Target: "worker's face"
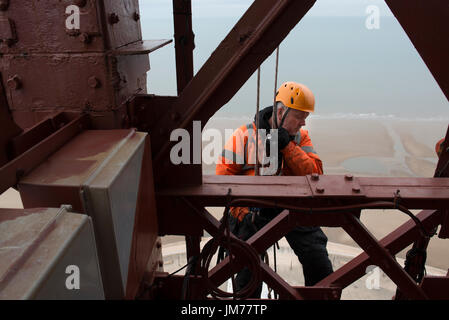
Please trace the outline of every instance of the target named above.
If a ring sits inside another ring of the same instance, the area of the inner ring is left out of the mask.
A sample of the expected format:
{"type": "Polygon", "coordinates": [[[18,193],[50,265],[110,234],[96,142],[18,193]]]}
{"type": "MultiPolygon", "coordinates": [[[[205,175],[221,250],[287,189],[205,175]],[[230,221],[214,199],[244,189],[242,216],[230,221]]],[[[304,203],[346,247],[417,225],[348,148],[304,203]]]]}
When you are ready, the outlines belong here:
{"type": "MultiPolygon", "coordinates": [[[[291,108],[282,126],[289,132],[289,134],[293,136],[296,135],[302,126],[305,126],[307,117],[309,116],[309,112],[305,112],[300,110],[292,109],[291,108]]],[[[286,110],[289,110],[287,109],[284,110],[278,110],[278,126],[279,126],[286,110]]]]}

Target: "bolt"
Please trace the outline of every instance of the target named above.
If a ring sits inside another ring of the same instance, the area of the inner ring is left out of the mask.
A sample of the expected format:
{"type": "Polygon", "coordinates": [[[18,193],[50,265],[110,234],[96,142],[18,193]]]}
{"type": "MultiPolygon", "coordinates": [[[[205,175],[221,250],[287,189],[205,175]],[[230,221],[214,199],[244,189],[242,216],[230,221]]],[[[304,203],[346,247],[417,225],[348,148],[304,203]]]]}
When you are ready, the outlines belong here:
{"type": "Polygon", "coordinates": [[[93,76],[88,79],[88,85],[92,88],[96,88],[100,87],[101,83],[100,82],[98,78],[97,80],[97,78],[93,76]]]}
{"type": "Polygon", "coordinates": [[[156,248],[159,248],[157,249],[161,248],[161,242],[159,241],[157,241],[156,246],[156,248]]]}
{"type": "Polygon", "coordinates": [[[87,2],[87,0],[74,0],[74,4],[79,7],[81,8],[86,6],[87,2]]]}
{"type": "Polygon", "coordinates": [[[118,23],[120,20],[118,15],[114,13],[111,13],[109,17],[109,23],[112,25],[118,23]]]}
{"type": "Polygon", "coordinates": [[[163,265],[163,261],[160,260],[158,263],[159,267],[162,267],[163,265]]]}
{"type": "Polygon", "coordinates": [[[8,86],[11,90],[17,90],[21,88],[22,87],[22,83],[18,75],[14,75],[13,77],[9,78],[7,82],[8,86]]]}
{"type": "Polygon", "coordinates": [[[312,180],[316,181],[319,180],[319,174],[315,173],[314,172],[311,176],[312,180]]]}
{"type": "Polygon", "coordinates": [[[346,180],[352,181],[353,179],[353,175],[349,174],[346,174],[345,177],[346,180]]]}
{"type": "Polygon", "coordinates": [[[140,19],[140,14],[137,12],[135,12],[133,16],[133,17],[135,21],[139,21],[140,19]]]}
{"type": "Polygon", "coordinates": [[[360,193],[360,191],[361,191],[359,187],[354,187],[353,186],[352,191],[356,193],[360,193]]]}
{"type": "Polygon", "coordinates": [[[325,189],[322,187],[316,187],[316,191],[319,193],[324,193],[325,189]]]}
{"type": "Polygon", "coordinates": [[[79,40],[83,43],[87,44],[91,43],[92,39],[92,37],[87,33],[83,33],[79,36],[79,40]]]}
{"type": "Polygon", "coordinates": [[[0,0],[0,11],[6,11],[8,9],[9,5],[9,0],[0,0]]]}

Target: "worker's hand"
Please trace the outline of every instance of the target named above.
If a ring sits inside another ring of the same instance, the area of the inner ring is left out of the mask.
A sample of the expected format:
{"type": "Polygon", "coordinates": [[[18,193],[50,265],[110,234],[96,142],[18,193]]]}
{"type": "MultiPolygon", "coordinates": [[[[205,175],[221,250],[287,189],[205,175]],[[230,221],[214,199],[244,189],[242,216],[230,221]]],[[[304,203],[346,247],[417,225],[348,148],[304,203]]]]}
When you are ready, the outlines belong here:
{"type": "Polygon", "coordinates": [[[282,127],[281,126],[278,130],[278,145],[279,151],[283,150],[289,143],[291,141],[291,137],[286,129],[282,127]]]}

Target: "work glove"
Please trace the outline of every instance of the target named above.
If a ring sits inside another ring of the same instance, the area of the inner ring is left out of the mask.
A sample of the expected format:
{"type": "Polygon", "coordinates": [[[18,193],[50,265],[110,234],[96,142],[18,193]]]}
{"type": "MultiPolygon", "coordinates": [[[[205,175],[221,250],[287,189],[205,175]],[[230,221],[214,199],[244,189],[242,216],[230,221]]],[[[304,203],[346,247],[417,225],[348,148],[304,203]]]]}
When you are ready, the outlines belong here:
{"type": "Polygon", "coordinates": [[[279,151],[283,150],[289,143],[292,139],[292,137],[291,137],[286,129],[282,127],[281,126],[278,130],[278,147],[279,151]]]}

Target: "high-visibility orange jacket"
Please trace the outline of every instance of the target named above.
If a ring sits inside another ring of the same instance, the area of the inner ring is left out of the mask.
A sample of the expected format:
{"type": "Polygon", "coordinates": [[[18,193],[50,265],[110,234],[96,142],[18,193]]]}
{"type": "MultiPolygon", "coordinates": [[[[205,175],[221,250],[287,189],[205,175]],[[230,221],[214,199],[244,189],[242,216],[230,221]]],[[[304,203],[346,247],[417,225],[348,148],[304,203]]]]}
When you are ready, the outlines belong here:
{"type": "MultiPolygon", "coordinates": [[[[254,121],[252,124],[244,125],[237,129],[226,143],[223,151],[217,162],[216,171],[217,175],[255,175],[255,153],[256,129],[254,121]]],[[[281,151],[284,161],[280,174],[290,176],[302,176],[314,173],[323,174],[323,169],[321,160],[315,151],[307,130],[301,128],[294,139],[281,151]]],[[[249,212],[248,208],[231,208],[231,214],[241,221],[245,215],[249,212]]],[[[258,159],[260,164],[263,158],[265,142],[263,138],[259,137],[259,155],[258,159]]]]}

